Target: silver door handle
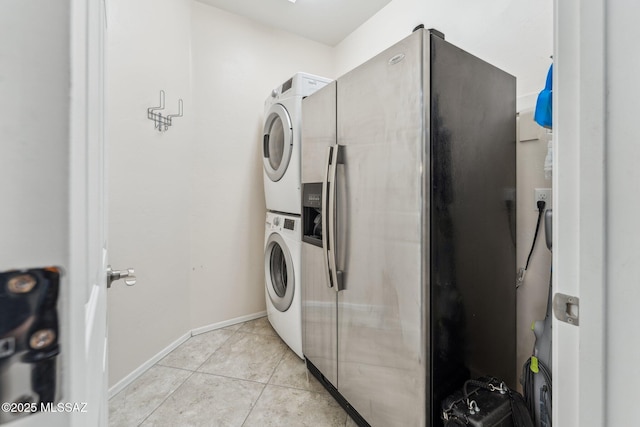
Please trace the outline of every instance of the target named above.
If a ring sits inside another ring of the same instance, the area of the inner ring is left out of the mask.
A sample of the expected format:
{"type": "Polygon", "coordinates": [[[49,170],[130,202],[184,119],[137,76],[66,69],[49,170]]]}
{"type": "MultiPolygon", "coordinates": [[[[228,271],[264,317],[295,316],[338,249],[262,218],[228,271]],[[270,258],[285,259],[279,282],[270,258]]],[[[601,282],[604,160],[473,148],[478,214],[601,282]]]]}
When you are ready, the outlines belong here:
{"type": "Polygon", "coordinates": [[[328,239],[329,231],[327,219],[328,213],[328,204],[329,190],[328,192],[330,169],[333,152],[333,146],[329,146],[327,149],[327,158],[325,166],[325,173],[322,188],[321,217],[321,223],[323,228],[322,235],[322,245],[324,256],[325,271],[327,276],[326,283],[328,287],[333,287],[332,273],[330,267],[329,252],[328,247],[329,241],[328,239]]]}
{"type": "Polygon", "coordinates": [[[339,291],[343,290],[342,272],[337,269],[337,265],[336,226],[336,198],[337,176],[337,169],[341,146],[336,144],[333,149],[330,169],[328,181],[329,185],[328,206],[328,225],[327,229],[329,248],[329,269],[331,276],[331,281],[335,290],[339,291]]]}
{"type": "Polygon", "coordinates": [[[136,284],[136,278],[134,269],[130,268],[126,270],[113,270],[110,265],[107,268],[107,287],[110,288],[113,281],[124,279],[125,285],[132,286],[136,284]]]}

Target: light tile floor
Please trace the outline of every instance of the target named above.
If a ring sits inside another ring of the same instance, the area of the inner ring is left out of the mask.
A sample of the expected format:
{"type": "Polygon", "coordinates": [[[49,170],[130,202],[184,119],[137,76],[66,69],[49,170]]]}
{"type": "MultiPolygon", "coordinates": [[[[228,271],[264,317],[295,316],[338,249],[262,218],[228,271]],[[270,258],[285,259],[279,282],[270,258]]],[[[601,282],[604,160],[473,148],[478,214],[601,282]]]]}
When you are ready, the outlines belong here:
{"type": "Polygon", "coordinates": [[[303,361],[284,344],[270,325],[267,317],[258,319],[192,337],[165,357],[109,401],[109,423],[110,427],[149,426],[194,426],[262,427],[266,426],[289,427],[352,427],[356,425],[323,387],[307,370],[303,361]]]}

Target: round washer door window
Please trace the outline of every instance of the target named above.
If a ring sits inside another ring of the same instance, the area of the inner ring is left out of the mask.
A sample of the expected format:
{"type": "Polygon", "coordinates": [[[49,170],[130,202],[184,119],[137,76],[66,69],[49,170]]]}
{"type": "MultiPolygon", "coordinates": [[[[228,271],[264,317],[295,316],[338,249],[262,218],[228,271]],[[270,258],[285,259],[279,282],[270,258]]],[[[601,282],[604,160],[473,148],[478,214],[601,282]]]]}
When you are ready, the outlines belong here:
{"type": "Polygon", "coordinates": [[[263,161],[265,171],[271,180],[275,182],[280,180],[284,175],[286,171],[291,157],[293,146],[293,136],[291,120],[287,111],[281,104],[274,104],[267,114],[263,131],[263,161]]]}
{"type": "Polygon", "coordinates": [[[287,311],[293,300],[295,285],[294,271],[292,259],[289,251],[280,234],[272,233],[268,240],[265,251],[265,278],[267,290],[271,301],[276,309],[282,312],[287,311]]]}

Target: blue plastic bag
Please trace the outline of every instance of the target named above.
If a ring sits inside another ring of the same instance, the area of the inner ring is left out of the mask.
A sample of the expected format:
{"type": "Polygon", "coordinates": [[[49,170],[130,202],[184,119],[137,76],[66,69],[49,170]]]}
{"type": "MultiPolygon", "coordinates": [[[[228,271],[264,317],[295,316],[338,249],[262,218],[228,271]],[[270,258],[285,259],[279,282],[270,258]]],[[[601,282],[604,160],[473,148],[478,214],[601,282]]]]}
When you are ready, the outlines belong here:
{"type": "Polygon", "coordinates": [[[535,122],[544,127],[551,129],[552,127],[552,86],[553,64],[552,64],[549,69],[547,76],[545,88],[538,95],[534,117],[535,122]]]}

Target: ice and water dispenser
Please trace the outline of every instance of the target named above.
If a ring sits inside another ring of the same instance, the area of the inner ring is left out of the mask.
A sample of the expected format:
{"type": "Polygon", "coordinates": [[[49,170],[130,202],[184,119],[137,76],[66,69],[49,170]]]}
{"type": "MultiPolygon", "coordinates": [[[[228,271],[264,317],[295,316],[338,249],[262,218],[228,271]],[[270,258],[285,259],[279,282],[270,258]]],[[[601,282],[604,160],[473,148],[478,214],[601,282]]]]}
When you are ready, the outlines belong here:
{"type": "Polygon", "coordinates": [[[302,241],[322,248],[322,233],[323,231],[321,203],[322,199],[322,183],[309,183],[303,184],[302,193],[302,210],[303,232],[302,241]]]}

